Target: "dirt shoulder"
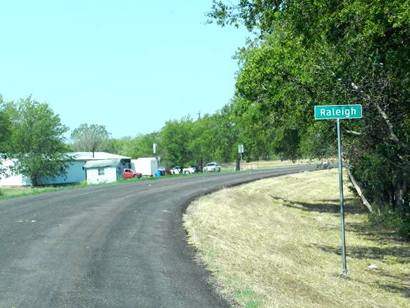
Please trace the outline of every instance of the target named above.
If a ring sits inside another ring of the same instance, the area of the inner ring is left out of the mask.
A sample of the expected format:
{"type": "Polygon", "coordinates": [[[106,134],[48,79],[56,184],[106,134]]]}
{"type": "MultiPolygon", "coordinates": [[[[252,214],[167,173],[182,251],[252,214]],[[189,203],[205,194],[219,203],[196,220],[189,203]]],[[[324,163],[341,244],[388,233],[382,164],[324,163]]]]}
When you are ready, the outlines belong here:
{"type": "Polygon", "coordinates": [[[346,228],[348,278],[340,278],[341,266],[339,247],[339,219],[337,170],[324,170],[311,173],[304,173],[263,180],[218,192],[204,197],[191,204],[184,216],[184,225],[188,233],[188,242],[197,248],[198,256],[222,287],[222,292],[244,307],[344,307],[348,305],[354,307],[410,307],[410,243],[397,240],[381,230],[372,230],[366,222],[367,216],[346,186],[346,228]]]}

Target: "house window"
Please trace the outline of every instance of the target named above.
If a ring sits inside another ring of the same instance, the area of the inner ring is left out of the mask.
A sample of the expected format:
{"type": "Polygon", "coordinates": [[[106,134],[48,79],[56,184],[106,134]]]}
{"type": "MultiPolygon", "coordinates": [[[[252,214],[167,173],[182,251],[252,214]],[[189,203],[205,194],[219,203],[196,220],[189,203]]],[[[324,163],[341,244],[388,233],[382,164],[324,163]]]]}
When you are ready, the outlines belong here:
{"type": "Polygon", "coordinates": [[[98,175],[104,175],[104,168],[98,168],[98,175]]]}

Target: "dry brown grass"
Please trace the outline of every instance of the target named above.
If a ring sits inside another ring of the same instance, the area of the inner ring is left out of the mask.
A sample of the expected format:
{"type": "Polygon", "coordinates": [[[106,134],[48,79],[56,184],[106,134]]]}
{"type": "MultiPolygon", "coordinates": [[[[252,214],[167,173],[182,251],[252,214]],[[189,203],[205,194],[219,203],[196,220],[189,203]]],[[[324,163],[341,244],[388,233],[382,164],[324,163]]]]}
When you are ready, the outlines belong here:
{"type": "Polygon", "coordinates": [[[223,190],[195,201],[188,209],[184,217],[184,223],[189,235],[189,242],[198,249],[199,257],[222,287],[222,292],[244,307],[410,307],[410,244],[393,239],[387,234],[369,229],[366,223],[366,215],[346,188],[346,234],[349,276],[345,278],[338,277],[341,271],[339,247],[338,183],[336,170],[325,170],[316,172],[299,174],[263,180],[234,188],[223,190]],[[376,269],[369,269],[369,265],[376,265],[376,269]]]}
{"type": "MultiPolygon", "coordinates": [[[[321,162],[318,160],[299,160],[295,161],[287,160],[258,160],[260,161],[255,161],[249,162],[241,161],[240,168],[241,166],[241,170],[269,169],[276,167],[289,166],[297,164],[312,164],[310,163],[316,164],[321,162]]],[[[235,170],[235,162],[231,162],[233,163],[228,163],[222,164],[223,169],[226,170],[235,170]]],[[[333,162],[335,161],[333,158],[329,160],[333,162]]]]}

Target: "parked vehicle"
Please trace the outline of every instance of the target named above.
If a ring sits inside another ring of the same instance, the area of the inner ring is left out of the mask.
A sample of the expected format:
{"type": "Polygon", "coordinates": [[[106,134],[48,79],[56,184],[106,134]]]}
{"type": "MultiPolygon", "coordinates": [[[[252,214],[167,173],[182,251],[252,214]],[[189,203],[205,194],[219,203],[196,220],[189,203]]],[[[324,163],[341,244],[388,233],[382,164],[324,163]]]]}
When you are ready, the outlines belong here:
{"type": "Polygon", "coordinates": [[[196,166],[192,166],[184,168],[183,169],[182,173],[185,174],[193,174],[197,172],[198,172],[198,170],[196,166]]]}
{"type": "Polygon", "coordinates": [[[179,174],[183,174],[182,173],[183,168],[180,166],[176,166],[171,169],[170,170],[171,174],[175,175],[179,174]]]}
{"type": "Polygon", "coordinates": [[[124,169],[123,172],[123,178],[127,179],[137,177],[137,178],[141,178],[142,176],[142,174],[133,170],[134,169],[124,169]]]}
{"type": "Polygon", "coordinates": [[[159,167],[158,169],[160,176],[165,176],[167,172],[166,168],[162,167],[159,167]]]}
{"type": "Polygon", "coordinates": [[[221,170],[221,166],[219,165],[215,162],[209,162],[211,163],[207,163],[203,169],[203,172],[220,172],[221,170]]]}
{"type": "Polygon", "coordinates": [[[131,168],[137,172],[140,173],[145,176],[153,176],[158,169],[158,160],[154,157],[142,157],[140,158],[131,160],[131,168]]]}

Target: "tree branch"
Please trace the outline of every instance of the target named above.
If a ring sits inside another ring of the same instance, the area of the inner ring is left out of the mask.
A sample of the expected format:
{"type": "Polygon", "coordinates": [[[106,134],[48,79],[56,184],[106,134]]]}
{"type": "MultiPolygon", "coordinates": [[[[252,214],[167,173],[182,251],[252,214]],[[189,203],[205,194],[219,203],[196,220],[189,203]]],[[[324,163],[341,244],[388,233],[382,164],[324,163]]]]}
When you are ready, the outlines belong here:
{"type": "Polygon", "coordinates": [[[373,101],[372,103],[373,103],[377,110],[384,120],[389,130],[390,135],[390,139],[395,142],[399,144],[400,142],[400,141],[397,136],[394,132],[393,126],[389,119],[389,118],[387,115],[377,103],[373,101]]]}
{"type": "Polygon", "coordinates": [[[345,129],[344,131],[349,134],[359,136],[363,135],[362,134],[361,132],[353,131],[354,130],[349,130],[345,129]]]}
{"type": "Polygon", "coordinates": [[[369,103],[374,105],[375,106],[377,111],[380,115],[384,121],[388,129],[389,133],[389,139],[396,143],[397,144],[405,148],[406,147],[399,139],[394,131],[394,127],[387,114],[376,101],[376,100],[371,98],[371,96],[363,91],[359,86],[352,82],[351,86],[355,92],[356,91],[360,92],[369,103]]]}
{"type": "Polygon", "coordinates": [[[348,168],[346,168],[350,180],[357,193],[361,199],[363,204],[368,210],[369,212],[373,212],[373,208],[364,195],[360,187],[350,171],[350,169],[348,168]]]}

